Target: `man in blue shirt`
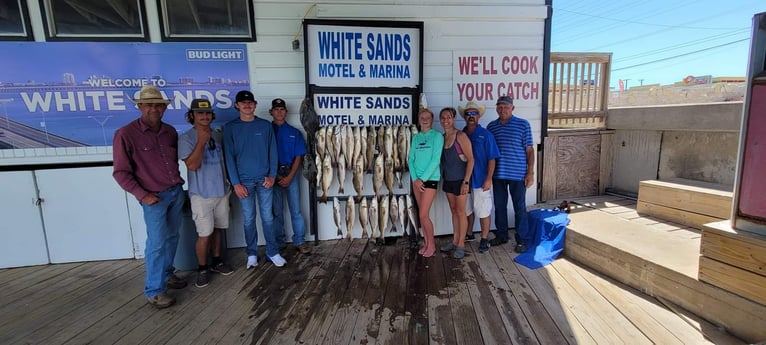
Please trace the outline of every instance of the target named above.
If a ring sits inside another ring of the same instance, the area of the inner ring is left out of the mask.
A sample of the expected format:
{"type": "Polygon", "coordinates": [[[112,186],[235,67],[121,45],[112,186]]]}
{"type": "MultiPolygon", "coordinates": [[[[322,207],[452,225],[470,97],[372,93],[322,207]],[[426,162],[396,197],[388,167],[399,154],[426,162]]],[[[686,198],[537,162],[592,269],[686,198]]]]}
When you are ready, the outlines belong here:
{"type": "Polygon", "coordinates": [[[273,119],[272,125],[277,139],[278,161],[278,166],[273,204],[275,220],[274,224],[277,241],[280,246],[284,245],[285,241],[284,216],[284,201],[285,195],[288,204],[293,232],[293,244],[301,253],[306,254],[310,253],[310,247],[304,243],[305,231],[305,223],[301,212],[300,197],[300,183],[298,172],[300,170],[303,157],[307,152],[305,142],[302,135],[297,129],[286,123],[286,115],[287,111],[285,101],[279,97],[272,101],[270,113],[273,119]]]}
{"type": "Polygon", "coordinates": [[[490,217],[493,205],[492,183],[496,161],[500,154],[493,135],[479,124],[479,120],[486,110],[484,105],[479,106],[475,102],[471,101],[466,104],[465,108],[460,107],[460,112],[467,123],[463,130],[468,135],[471,142],[474,162],[470,183],[472,189],[469,202],[466,203],[468,217],[468,229],[472,232],[474,220],[478,215],[481,231],[481,238],[479,250],[482,254],[490,249],[489,237],[490,217]]]}
{"type": "Polygon", "coordinates": [[[530,125],[528,121],[512,114],[514,108],[513,99],[509,96],[501,96],[496,103],[499,118],[489,123],[487,129],[493,134],[500,152],[500,156],[497,160],[493,183],[493,192],[495,207],[495,214],[496,236],[490,243],[494,247],[508,242],[508,220],[507,209],[508,193],[510,192],[515,214],[516,242],[515,252],[526,252],[526,244],[532,240],[533,234],[528,230],[526,205],[525,200],[527,188],[531,187],[534,181],[534,170],[535,154],[530,125]]]}
{"type": "Polygon", "coordinates": [[[246,243],[247,261],[246,268],[257,267],[258,237],[255,222],[256,216],[255,201],[257,197],[261,217],[262,229],[266,243],[266,251],[267,259],[279,267],[285,266],[286,260],[280,255],[273,226],[274,225],[272,201],[273,195],[273,188],[277,171],[277,155],[276,138],[271,125],[268,121],[254,116],[257,103],[252,92],[244,90],[237,93],[235,100],[235,107],[239,110],[240,116],[224,125],[224,148],[226,164],[230,180],[236,194],[240,200],[243,217],[246,243]]]}
{"type": "Polygon", "coordinates": [[[195,248],[199,266],[195,285],[200,288],[207,286],[209,282],[209,272],[213,271],[225,275],[229,275],[233,272],[232,268],[221,259],[221,234],[229,225],[229,206],[230,186],[225,175],[221,132],[212,130],[211,124],[215,117],[211,101],[204,99],[194,99],[189,110],[186,115],[186,120],[194,126],[179,137],[178,150],[179,157],[184,161],[188,172],[188,189],[192,213],[198,235],[195,248]],[[212,248],[212,266],[207,266],[207,257],[212,248]]]}

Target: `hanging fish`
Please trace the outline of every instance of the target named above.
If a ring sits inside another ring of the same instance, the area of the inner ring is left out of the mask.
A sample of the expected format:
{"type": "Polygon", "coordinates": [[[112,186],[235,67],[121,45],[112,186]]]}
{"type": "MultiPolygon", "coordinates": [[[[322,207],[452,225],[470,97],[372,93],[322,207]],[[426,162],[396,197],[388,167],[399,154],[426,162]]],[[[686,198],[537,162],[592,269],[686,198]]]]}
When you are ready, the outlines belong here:
{"type": "MultiPolygon", "coordinates": [[[[409,219],[412,226],[412,231],[418,233],[420,228],[419,225],[419,214],[417,206],[413,201],[412,196],[408,194],[406,195],[407,211],[409,219]]],[[[422,236],[422,231],[421,234],[422,236]]]]}
{"type": "Polygon", "coordinates": [[[400,156],[400,152],[398,143],[400,130],[400,126],[394,126],[392,136],[393,134],[393,139],[394,143],[392,151],[393,151],[392,160],[393,164],[393,168],[394,174],[398,183],[399,188],[403,188],[401,170],[402,170],[400,156]]]}
{"type": "Polygon", "coordinates": [[[315,144],[316,154],[322,161],[327,151],[326,143],[326,139],[327,127],[321,127],[317,132],[315,136],[316,143],[315,144]]]}
{"type": "Polygon", "coordinates": [[[391,232],[396,233],[397,231],[397,225],[399,222],[399,211],[398,204],[396,196],[393,196],[390,198],[389,215],[391,223],[391,232]]]}
{"type": "Polygon", "coordinates": [[[362,238],[368,238],[368,221],[369,223],[368,216],[368,209],[367,198],[363,197],[359,205],[359,219],[362,230],[362,238]]]}
{"type": "Polygon", "coordinates": [[[351,126],[346,125],[344,128],[344,139],[343,137],[345,148],[344,146],[344,151],[346,163],[346,167],[350,170],[353,169],[353,160],[354,156],[355,146],[354,132],[351,126]]]}
{"type": "Polygon", "coordinates": [[[300,110],[300,120],[303,127],[306,133],[316,133],[319,128],[320,124],[319,117],[316,112],[313,105],[312,99],[309,97],[305,97],[301,103],[300,110]]]}
{"type": "Polygon", "coordinates": [[[332,126],[327,128],[325,142],[326,140],[326,152],[327,150],[326,156],[330,157],[333,166],[336,166],[337,162],[338,149],[336,147],[336,136],[339,131],[337,126],[332,126]]]}
{"type": "Polygon", "coordinates": [[[379,238],[384,240],[384,234],[386,230],[388,224],[389,210],[390,205],[389,203],[389,199],[388,195],[384,195],[381,199],[379,207],[378,222],[379,220],[379,238]]]}
{"type": "Polygon", "coordinates": [[[321,202],[326,203],[327,201],[327,192],[332,182],[333,176],[333,169],[331,163],[331,157],[329,154],[324,157],[322,164],[322,181],[321,185],[323,193],[321,198],[321,202]]]}
{"type": "Polygon", "coordinates": [[[359,158],[357,158],[363,160],[362,166],[363,164],[363,170],[365,170],[367,166],[368,163],[366,153],[368,140],[367,127],[362,127],[360,128],[359,139],[360,137],[359,146],[360,150],[359,151],[359,158]]]}
{"type": "Polygon", "coordinates": [[[302,175],[311,183],[317,181],[318,170],[315,159],[312,153],[306,153],[304,158],[304,162],[302,170],[302,175]]]}
{"type": "Polygon", "coordinates": [[[410,126],[411,132],[411,137],[415,137],[415,135],[419,133],[419,132],[418,128],[416,124],[414,124],[410,126]]]}
{"type": "Polygon", "coordinates": [[[385,132],[386,126],[379,126],[377,132],[377,139],[376,137],[377,143],[377,154],[380,155],[385,155],[385,132]]]}
{"type": "Polygon", "coordinates": [[[378,212],[379,208],[378,197],[372,196],[370,204],[368,209],[369,217],[369,222],[371,229],[371,233],[372,237],[376,237],[378,232],[380,232],[379,227],[378,212]]]}
{"type": "Polygon", "coordinates": [[[361,159],[362,146],[361,141],[361,132],[360,127],[353,127],[352,133],[353,145],[353,153],[351,161],[351,165],[353,167],[356,161],[361,159]]]}
{"type": "Polygon", "coordinates": [[[405,148],[402,160],[404,171],[409,171],[408,160],[410,149],[411,148],[412,134],[411,130],[409,126],[406,126],[402,129],[404,130],[405,138],[405,148]]]}
{"type": "Polygon", "coordinates": [[[356,218],[355,213],[355,205],[354,198],[348,197],[346,205],[346,239],[350,241],[352,239],[352,235],[356,218]]]}
{"type": "Polygon", "coordinates": [[[403,231],[404,236],[406,237],[407,235],[406,223],[408,223],[406,205],[405,198],[402,194],[397,198],[398,208],[398,213],[399,213],[398,217],[399,223],[403,231]]]}
{"type": "Polygon", "coordinates": [[[385,145],[384,151],[385,159],[388,161],[392,159],[393,157],[393,138],[392,127],[388,126],[385,127],[384,138],[384,147],[385,145]]]}
{"type": "Polygon", "coordinates": [[[374,127],[370,127],[368,132],[366,152],[365,154],[366,160],[366,164],[365,169],[367,173],[371,173],[374,171],[375,161],[375,153],[377,142],[376,137],[377,139],[377,133],[374,127]]]}
{"type": "Polygon", "coordinates": [[[393,184],[394,176],[393,159],[390,160],[386,159],[384,167],[384,175],[385,183],[388,189],[389,193],[389,195],[393,194],[393,184]]]}
{"type": "Polygon", "coordinates": [[[376,197],[380,195],[380,190],[383,183],[384,177],[384,159],[383,155],[378,155],[375,161],[374,169],[373,184],[374,193],[376,197]]]}
{"type": "Polygon", "coordinates": [[[344,155],[344,153],[340,153],[340,154],[337,159],[337,171],[339,187],[338,193],[342,195],[345,195],[344,188],[345,179],[346,175],[346,163],[344,155]]]}
{"type": "Polygon", "coordinates": [[[321,188],[322,186],[322,179],[324,167],[323,166],[323,159],[321,158],[318,155],[314,157],[315,163],[316,168],[317,166],[316,185],[317,186],[321,188]]]}
{"type": "Polygon", "coordinates": [[[342,225],[341,227],[342,222],[340,206],[339,198],[335,197],[333,199],[333,217],[335,224],[337,228],[337,235],[338,237],[342,237],[342,225]]]}
{"type": "Polygon", "coordinates": [[[358,159],[353,163],[354,165],[352,179],[354,189],[357,193],[357,198],[361,198],[363,193],[364,187],[364,174],[363,159],[358,159]]]}
{"type": "MultiPolygon", "coordinates": [[[[347,150],[346,145],[346,132],[348,129],[348,125],[339,125],[338,128],[338,134],[335,138],[335,145],[338,150],[335,154],[339,157],[337,157],[340,161],[340,155],[343,154],[345,155],[347,150]]],[[[345,156],[342,158],[345,159],[345,156]]]]}
{"type": "Polygon", "coordinates": [[[392,157],[394,165],[394,171],[399,171],[400,167],[399,154],[397,141],[398,141],[399,126],[393,126],[392,129],[392,157]]]}
{"type": "Polygon", "coordinates": [[[407,144],[406,133],[408,129],[408,126],[403,126],[400,130],[397,139],[397,145],[396,151],[399,152],[398,161],[399,165],[397,169],[394,170],[398,172],[397,176],[399,188],[403,188],[402,176],[401,172],[405,171],[405,169],[408,159],[407,144]]]}

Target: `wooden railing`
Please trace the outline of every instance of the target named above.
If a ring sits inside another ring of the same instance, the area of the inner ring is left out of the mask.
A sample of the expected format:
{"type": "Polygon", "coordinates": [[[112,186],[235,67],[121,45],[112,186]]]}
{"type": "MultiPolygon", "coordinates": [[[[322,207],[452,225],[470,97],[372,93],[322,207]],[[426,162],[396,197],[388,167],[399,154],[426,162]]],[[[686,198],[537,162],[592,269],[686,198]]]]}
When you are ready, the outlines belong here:
{"type": "Polygon", "coordinates": [[[553,52],[550,58],[550,77],[548,107],[548,128],[602,128],[605,124],[609,87],[609,79],[612,53],[559,53],[553,52]]]}

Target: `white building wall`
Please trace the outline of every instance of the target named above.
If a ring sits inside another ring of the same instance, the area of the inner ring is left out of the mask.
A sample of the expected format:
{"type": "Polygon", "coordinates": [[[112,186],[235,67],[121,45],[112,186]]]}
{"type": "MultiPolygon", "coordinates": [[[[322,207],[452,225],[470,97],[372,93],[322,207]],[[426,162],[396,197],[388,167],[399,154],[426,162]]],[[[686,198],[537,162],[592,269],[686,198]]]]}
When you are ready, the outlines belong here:
{"type": "MultiPolygon", "coordinates": [[[[547,15],[546,2],[527,0],[510,2],[498,0],[484,1],[468,4],[464,1],[328,1],[319,3],[307,1],[255,1],[256,32],[257,42],[248,45],[251,87],[259,102],[258,115],[267,118],[271,98],[283,97],[288,105],[288,122],[300,129],[298,109],[305,90],[304,50],[305,44],[301,22],[305,13],[307,18],[349,20],[424,21],[423,60],[423,89],[430,109],[437,113],[441,108],[449,106],[457,108],[466,104],[457,99],[453,74],[453,53],[457,51],[473,51],[477,53],[528,51],[536,52],[542,65],[544,45],[544,21],[547,15]],[[300,39],[300,49],[293,51],[291,42],[295,38],[300,39]]],[[[542,111],[542,73],[541,69],[540,97],[533,101],[517,101],[515,114],[530,121],[535,142],[540,143],[542,111]]],[[[449,234],[452,230],[449,207],[444,193],[440,191],[431,212],[437,234],[449,234]]],[[[331,205],[319,204],[319,239],[336,238],[336,230],[331,214],[331,205]]],[[[480,121],[485,125],[496,118],[493,102],[488,102],[486,115],[480,121]]],[[[242,245],[242,235],[235,231],[228,237],[231,245],[242,245]]],[[[536,185],[528,189],[527,204],[536,203],[536,185]]],[[[304,213],[308,222],[309,208],[308,193],[303,193],[304,213]]],[[[358,224],[354,235],[361,234],[358,224]]],[[[436,118],[435,128],[442,130],[436,118]]],[[[303,180],[304,192],[309,185],[303,180]]],[[[463,127],[460,118],[456,126],[463,127]]]]}

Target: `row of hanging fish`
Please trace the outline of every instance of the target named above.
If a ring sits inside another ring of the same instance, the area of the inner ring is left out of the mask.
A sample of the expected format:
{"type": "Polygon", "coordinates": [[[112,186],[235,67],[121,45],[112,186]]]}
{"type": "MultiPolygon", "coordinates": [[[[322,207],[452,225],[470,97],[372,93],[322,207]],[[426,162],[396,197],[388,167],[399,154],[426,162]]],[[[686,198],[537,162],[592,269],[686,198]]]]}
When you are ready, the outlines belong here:
{"type": "Polygon", "coordinates": [[[343,237],[345,228],[345,237],[350,240],[358,218],[362,230],[361,238],[376,238],[383,239],[386,233],[397,233],[401,229],[403,236],[408,236],[408,229],[415,232],[419,228],[417,207],[410,195],[390,196],[384,195],[379,197],[363,197],[358,204],[358,210],[354,198],[348,198],[345,207],[345,219],[341,214],[343,210],[340,200],[336,197],[333,198],[333,217],[337,230],[337,237],[343,237]]]}
{"type": "Polygon", "coordinates": [[[344,188],[347,170],[352,172],[352,182],[358,198],[362,198],[364,187],[364,173],[373,173],[372,183],[375,196],[381,196],[381,188],[385,182],[389,196],[394,192],[394,179],[396,177],[398,188],[403,188],[402,172],[409,170],[408,159],[412,137],[419,132],[416,126],[353,127],[348,125],[321,127],[314,136],[316,151],[313,156],[317,168],[316,183],[323,192],[321,201],[326,203],[328,190],[334,178],[337,177],[339,195],[346,195],[344,188]]]}

